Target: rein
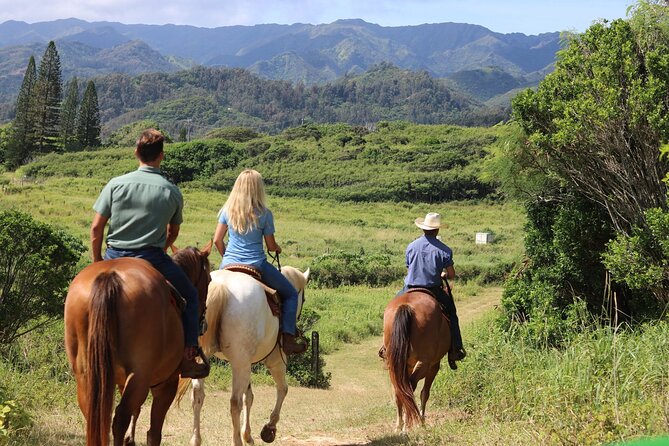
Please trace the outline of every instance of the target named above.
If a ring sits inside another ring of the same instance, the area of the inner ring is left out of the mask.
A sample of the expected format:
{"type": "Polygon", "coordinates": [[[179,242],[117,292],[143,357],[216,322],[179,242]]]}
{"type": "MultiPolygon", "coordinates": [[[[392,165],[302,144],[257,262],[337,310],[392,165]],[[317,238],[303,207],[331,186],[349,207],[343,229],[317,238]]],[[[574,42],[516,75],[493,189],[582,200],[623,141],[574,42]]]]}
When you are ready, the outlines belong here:
{"type": "Polygon", "coordinates": [[[270,263],[276,263],[278,270],[281,271],[281,266],[278,252],[274,255],[273,256],[271,251],[267,251],[268,256],[272,259],[272,262],[270,263]]]}

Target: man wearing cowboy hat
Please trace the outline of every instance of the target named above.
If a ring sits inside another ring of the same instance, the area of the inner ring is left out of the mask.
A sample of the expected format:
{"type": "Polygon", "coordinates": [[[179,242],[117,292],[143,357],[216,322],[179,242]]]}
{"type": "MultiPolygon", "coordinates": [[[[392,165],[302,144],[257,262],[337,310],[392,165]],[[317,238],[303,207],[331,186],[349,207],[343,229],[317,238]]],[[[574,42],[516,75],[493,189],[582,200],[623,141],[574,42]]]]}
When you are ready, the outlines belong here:
{"type": "Polygon", "coordinates": [[[426,288],[432,292],[449,318],[451,331],[452,345],[449,355],[449,364],[452,369],[457,369],[455,362],[463,359],[466,355],[463,345],[455,304],[449,288],[449,292],[445,291],[442,281],[455,278],[455,271],[453,265],[452,250],[437,237],[441,226],[441,216],[437,213],[429,213],[423,218],[415,219],[415,225],[423,230],[424,236],[418,238],[408,245],[406,252],[407,275],[404,282],[405,286],[402,293],[411,288],[426,288]]]}

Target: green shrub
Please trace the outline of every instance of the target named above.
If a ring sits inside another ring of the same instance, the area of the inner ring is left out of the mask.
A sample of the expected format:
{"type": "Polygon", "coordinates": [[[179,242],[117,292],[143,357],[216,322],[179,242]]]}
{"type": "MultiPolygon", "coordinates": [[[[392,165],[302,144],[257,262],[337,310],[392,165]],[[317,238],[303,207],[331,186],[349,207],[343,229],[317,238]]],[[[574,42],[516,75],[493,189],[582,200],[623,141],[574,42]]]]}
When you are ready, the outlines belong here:
{"type": "Polygon", "coordinates": [[[13,437],[18,433],[29,428],[32,424],[32,421],[29,415],[24,410],[20,408],[16,401],[12,400],[4,400],[0,391],[0,445],[6,444],[9,439],[13,437]]]}
{"type": "Polygon", "coordinates": [[[319,314],[315,311],[308,308],[304,308],[298,320],[298,330],[304,334],[309,347],[304,354],[290,356],[288,363],[288,373],[298,381],[302,386],[325,389],[330,388],[331,372],[323,373],[326,363],[323,357],[322,350],[319,349],[318,356],[319,367],[316,374],[312,368],[311,341],[309,334],[315,324],[320,318],[319,314]]]}
{"type": "Polygon", "coordinates": [[[31,216],[17,211],[10,210],[0,212],[0,345],[9,343],[27,331],[27,324],[41,325],[62,315],[64,298],[69,284],[76,272],[77,263],[85,249],[80,241],[67,233],[35,220],[31,216]]]}
{"type": "Polygon", "coordinates": [[[390,256],[386,254],[376,254],[368,255],[363,252],[356,254],[340,251],[335,253],[322,255],[314,260],[311,266],[311,279],[317,287],[336,287],[350,285],[384,286],[403,277],[404,271],[401,267],[392,267],[390,256]]]}
{"type": "Polygon", "coordinates": [[[166,157],[161,165],[162,169],[170,179],[176,183],[194,180],[200,178],[209,178],[219,170],[228,169],[236,166],[242,156],[239,150],[225,140],[203,140],[191,142],[174,144],[166,148],[166,157]]]}

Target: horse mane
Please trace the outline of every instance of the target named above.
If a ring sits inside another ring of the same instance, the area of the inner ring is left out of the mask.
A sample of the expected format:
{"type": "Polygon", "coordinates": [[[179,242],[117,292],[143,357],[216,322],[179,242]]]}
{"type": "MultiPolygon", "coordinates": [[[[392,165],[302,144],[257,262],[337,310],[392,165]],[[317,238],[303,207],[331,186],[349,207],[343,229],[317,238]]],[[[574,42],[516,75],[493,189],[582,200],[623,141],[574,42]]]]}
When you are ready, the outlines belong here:
{"type": "Polygon", "coordinates": [[[199,250],[191,245],[175,252],[172,257],[173,261],[182,268],[188,277],[193,281],[198,277],[199,271],[197,270],[198,266],[199,250]]]}

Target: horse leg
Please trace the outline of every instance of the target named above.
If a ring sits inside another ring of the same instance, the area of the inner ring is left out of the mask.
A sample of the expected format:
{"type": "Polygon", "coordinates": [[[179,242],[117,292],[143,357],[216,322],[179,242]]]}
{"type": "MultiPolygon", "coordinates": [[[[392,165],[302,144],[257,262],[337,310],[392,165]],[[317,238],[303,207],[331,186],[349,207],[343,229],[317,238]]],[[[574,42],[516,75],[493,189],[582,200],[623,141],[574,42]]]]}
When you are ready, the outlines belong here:
{"type": "Polygon", "coordinates": [[[251,434],[250,419],[250,413],[254,398],[251,384],[249,381],[249,385],[246,392],[244,396],[244,407],[243,432],[243,440],[248,444],[253,444],[254,442],[251,434]]]}
{"type": "Polygon", "coordinates": [[[204,380],[202,379],[193,379],[192,383],[191,402],[194,416],[193,421],[193,433],[190,442],[190,446],[201,446],[200,419],[201,411],[205,397],[204,380]]]}
{"type": "Polygon", "coordinates": [[[251,362],[245,360],[242,365],[236,364],[232,365],[232,388],[230,402],[230,410],[233,430],[232,437],[232,444],[235,446],[242,446],[240,423],[240,418],[243,407],[243,403],[244,395],[250,383],[251,367],[251,362]]]}
{"type": "Polygon", "coordinates": [[[423,425],[425,421],[425,412],[426,404],[429,398],[431,386],[440,368],[440,363],[438,362],[429,369],[429,370],[426,376],[420,396],[421,402],[420,412],[421,418],[423,425]]]}
{"type": "Polygon", "coordinates": [[[395,430],[397,433],[404,432],[405,426],[402,407],[401,403],[399,399],[400,398],[396,398],[397,414],[396,425],[395,430]]]}
{"type": "Polygon", "coordinates": [[[151,413],[150,428],[147,434],[147,446],[159,446],[162,439],[162,429],[167,412],[175,397],[179,380],[178,375],[175,374],[166,381],[150,389],[153,397],[153,401],[151,407],[151,413]]]}
{"type": "Polygon", "coordinates": [[[149,387],[148,380],[139,377],[132,372],[126,381],[121,399],[115,410],[112,426],[113,440],[114,446],[122,446],[124,440],[125,434],[128,430],[132,415],[138,412],[149,393],[149,387]]]}
{"type": "Polygon", "coordinates": [[[276,426],[280,418],[280,413],[283,403],[288,391],[288,386],[286,380],[286,364],[280,350],[276,348],[264,363],[269,370],[275,382],[276,388],[276,399],[275,406],[270,416],[270,420],[263,428],[261,432],[261,437],[265,442],[270,443],[274,441],[276,434],[276,426]]]}
{"type": "Polygon", "coordinates": [[[124,446],[136,446],[135,437],[136,424],[140,413],[141,407],[136,410],[131,417],[129,426],[125,434],[124,441],[124,446]]]}
{"type": "Polygon", "coordinates": [[[88,403],[86,377],[83,373],[77,372],[75,370],[75,375],[77,387],[77,398],[80,409],[83,415],[86,416],[86,408],[88,403]]]}
{"type": "MultiPolygon", "coordinates": [[[[135,436],[136,424],[140,413],[141,405],[131,417],[129,426],[125,434],[123,445],[126,446],[136,446],[135,440],[135,436]]],[[[123,395],[124,391],[124,385],[118,385],[119,394],[123,395]]]]}

